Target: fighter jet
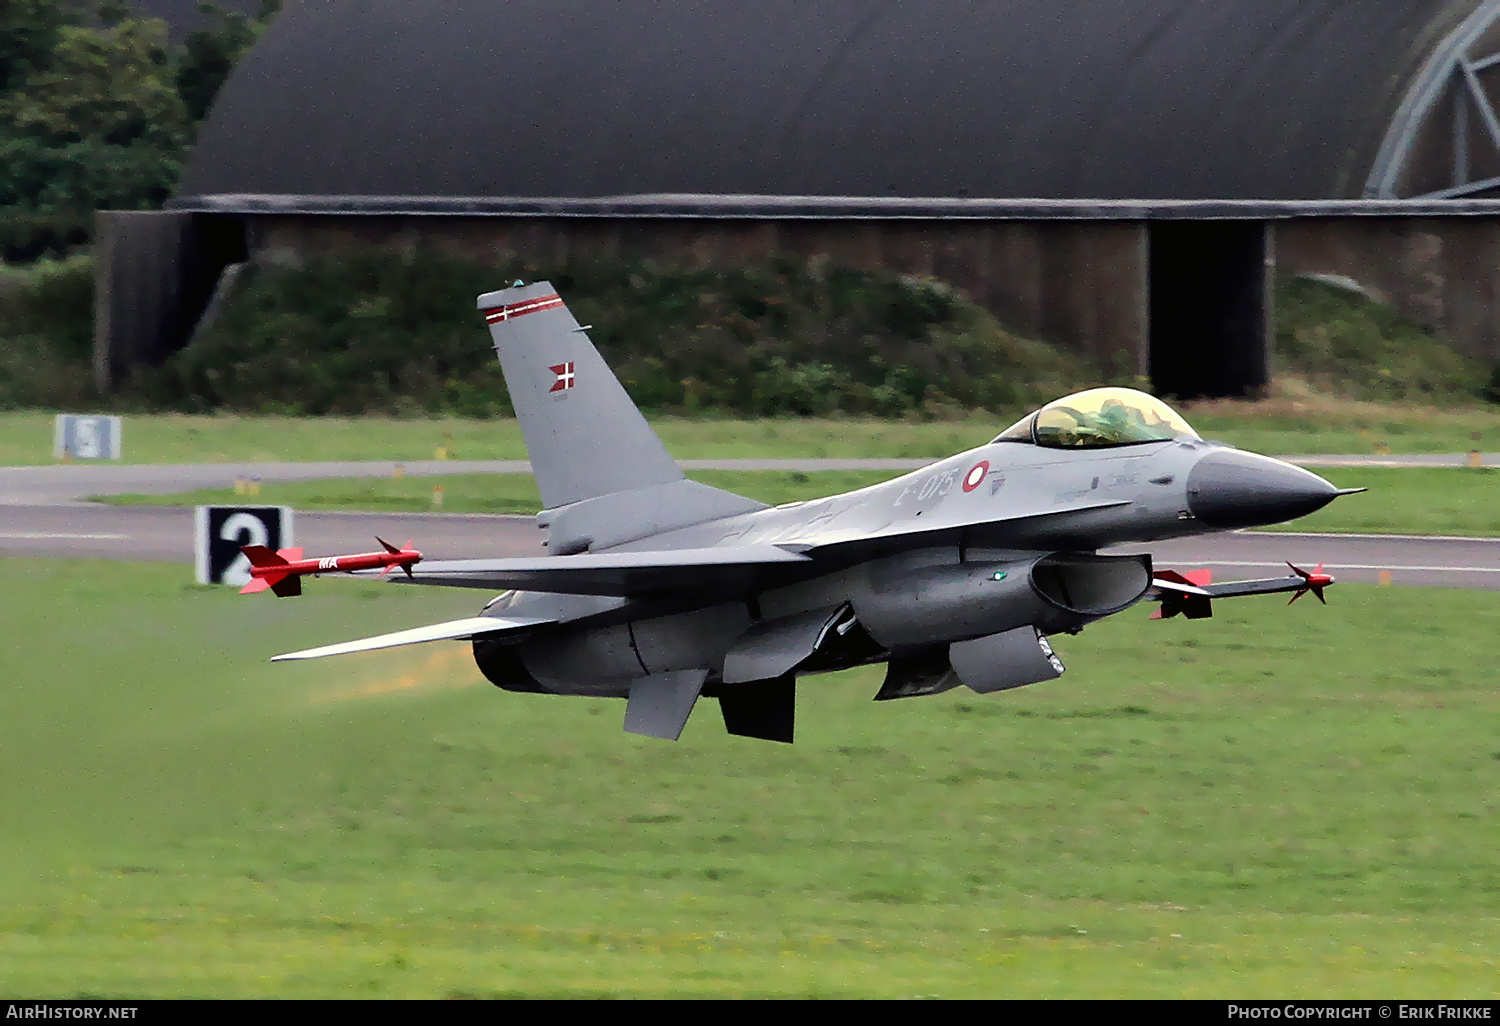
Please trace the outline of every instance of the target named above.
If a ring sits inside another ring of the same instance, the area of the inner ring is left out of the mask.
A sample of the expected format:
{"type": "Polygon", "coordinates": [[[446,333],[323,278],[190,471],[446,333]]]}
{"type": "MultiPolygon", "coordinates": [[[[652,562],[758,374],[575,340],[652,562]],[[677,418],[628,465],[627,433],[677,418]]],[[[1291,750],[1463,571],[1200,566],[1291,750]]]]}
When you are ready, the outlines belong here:
{"type": "Polygon", "coordinates": [[[295,660],[446,639],[470,640],[480,673],[506,691],[625,698],[624,730],[675,741],[700,698],[716,699],[730,734],[791,742],[797,678],[865,664],[887,664],[878,701],[934,695],[962,685],[983,695],[1056,678],[1065,670],[1047,639],[1149,600],[1160,601],[1159,616],[1208,617],[1213,599],[1280,591],[1321,593],[1333,580],[1319,570],[1265,581],[1212,584],[1204,574],[1154,573],[1150,555],[1101,554],[1108,547],[1278,523],[1312,513],[1344,492],[1308,470],[1201,438],[1171,407],[1148,394],[1124,388],[1096,388],[1049,403],[982,445],[891,481],[827,498],[772,507],[686,478],[550,283],[540,281],[479,296],[539,486],[547,555],[541,557],[419,562],[394,584],[501,590],[475,617],[275,657],[295,660]]]}

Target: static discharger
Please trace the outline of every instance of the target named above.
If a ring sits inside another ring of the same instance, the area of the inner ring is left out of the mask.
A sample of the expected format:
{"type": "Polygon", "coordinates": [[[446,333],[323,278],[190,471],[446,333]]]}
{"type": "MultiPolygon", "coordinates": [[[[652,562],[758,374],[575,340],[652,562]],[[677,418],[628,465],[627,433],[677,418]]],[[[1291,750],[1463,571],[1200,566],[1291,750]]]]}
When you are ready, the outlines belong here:
{"type": "Polygon", "coordinates": [[[251,564],[251,581],[241,589],[241,595],[270,590],[280,598],[301,595],[301,577],[332,572],[349,572],[381,569],[380,578],[399,567],[409,578],[413,577],[410,567],[422,560],[422,553],[410,548],[411,540],[400,549],[377,537],[384,551],[340,556],[303,559],[303,548],[288,548],[273,552],[265,546],[244,546],[241,550],[251,564]]]}

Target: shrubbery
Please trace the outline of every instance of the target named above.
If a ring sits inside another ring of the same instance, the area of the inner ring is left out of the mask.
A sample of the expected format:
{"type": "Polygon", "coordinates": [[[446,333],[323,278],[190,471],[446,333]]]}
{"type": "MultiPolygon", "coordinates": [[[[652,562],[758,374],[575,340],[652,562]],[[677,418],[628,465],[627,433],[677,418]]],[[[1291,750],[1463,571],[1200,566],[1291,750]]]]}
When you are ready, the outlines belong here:
{"type": "MultiPolygon", "coordinates": [[[[846,414],[940,416],[960,408],[1009,413],[1101,381],[1098,371],[1059,349],[1009,333],[984,311],[940,284],[810,261],[762,261],[728,271],[601,259],[540,263],[515,259],[497,267],[433,253],[407,262],[387,252],[312,259],[300,267],[257,268],[245,275],[216,322],[162,368],[139,370],[106,407],[147,410],[490,416],[510,413],[509,399],[473,297],[514,280],[549,279],[558,286],[637,402],[651,412],[715,412],[745,416],[846,414]]],[[[1319,282],[1286,279],[1277,285],[1276,375],[1304,379],[1320,393],[1351,398],[1465,404],[1481,397],[1500,402],[1500,378],[1389,307],[1319,282]]],[[[0,408],[76,406],[101,402],[92,392],[92,263],[87,256],[0,270],[0,408]]]]}
{"type": "Polygon", "coordinates": [[[653,411],[717,410],[746,415],[855,413],[891,416],[956,408],[1017,409],[1055,396],[1089,379],[1085,367],[1064,352],[1006,331],[986,312],[941,285],[809,261],[767,260],[732,270],[676,268],[635,261],[575,259],[548,265],[517,259],[497,267],[434,254],[408,262],[382,252],[252,271],[211,328],[157,372],[143,375],[133,388],[154,406],[191,411],[216,409],[313,413],[452,413],[480,416],[510,412],[509,400],[473,297],[517,279],[553,281],[641,408],[653,411]]]}
{"type": "Polygon", "coordinates": [[[1488,369],[1479,362],[1457,352],[1438,337],[1392,307],[1380,304],[1357,292],[1314,280],[1286,279],[1278,283],[1276,298],[1277,324],[1274,373],[1302,378],[1321,393],[1375,401],[1472,402],[1479,397],[1487,398],[1488,369]]]}
{"type": "Polygon", "coordinates": [[[76,256],[63,261],[42,260],[22,270],[0,267],[0,408],[61,407],[93,401],[92,349],[94,280],[92,260],[87,256],[76,256]]]}

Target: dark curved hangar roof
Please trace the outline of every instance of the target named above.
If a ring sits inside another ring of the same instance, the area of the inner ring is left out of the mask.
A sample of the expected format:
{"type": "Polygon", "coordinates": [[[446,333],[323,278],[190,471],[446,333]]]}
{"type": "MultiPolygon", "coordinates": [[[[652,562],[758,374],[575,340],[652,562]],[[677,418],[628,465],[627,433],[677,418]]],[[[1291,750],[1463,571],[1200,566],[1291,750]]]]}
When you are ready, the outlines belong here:
{"type": "MultiPolygon", "coordinates": [[[[200,10],[201,0],[125,0],[126,5],[138,17],[159,18],[165,21],[173,38],[181,38],[191,31],[210,28],[215,24],[214,20],[200,10]]],[[[248,15],[256,14],[260,6],[259,0],[212,0],[221,10],[248,15]]]]}
{"type": "Polygon", "coordinates": [[[1460,32],[1489,27],[1498,0],[763,0],[681,0],[657,4],[594,0],[292,0],[226,85],[200,137],[174,208],[231,210],[239,201],[288,206],[313,197],[327,210],[368,197],[488,197],[501,209],[509,199],[679,194],[840,197],[994,197],[1180,199],[1331,199],[1360,196],[1413,91],[1460,32]]]}

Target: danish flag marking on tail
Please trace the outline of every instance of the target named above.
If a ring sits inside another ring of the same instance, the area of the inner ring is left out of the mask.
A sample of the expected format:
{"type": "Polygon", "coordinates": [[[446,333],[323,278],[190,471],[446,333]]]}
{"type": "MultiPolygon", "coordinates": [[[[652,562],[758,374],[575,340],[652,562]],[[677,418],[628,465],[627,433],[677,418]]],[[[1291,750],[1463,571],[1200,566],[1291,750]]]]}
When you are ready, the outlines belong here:
{"type": "Polygon", "coordinates": [[[555,375],[556,379],[548,391],[554,393],[573,388],[576,383],[575,364],[571,362],[549,366],[549,370],[555,375]]]}
{"type": "Polygon", "coordinates": [[[523,315],[563,307],[563,301],[559,295],[553,294],[548,296],[540,297],[513,304],[487,309],[484,313],[487,323],[491,325],[509,320],[523,315]]]}

